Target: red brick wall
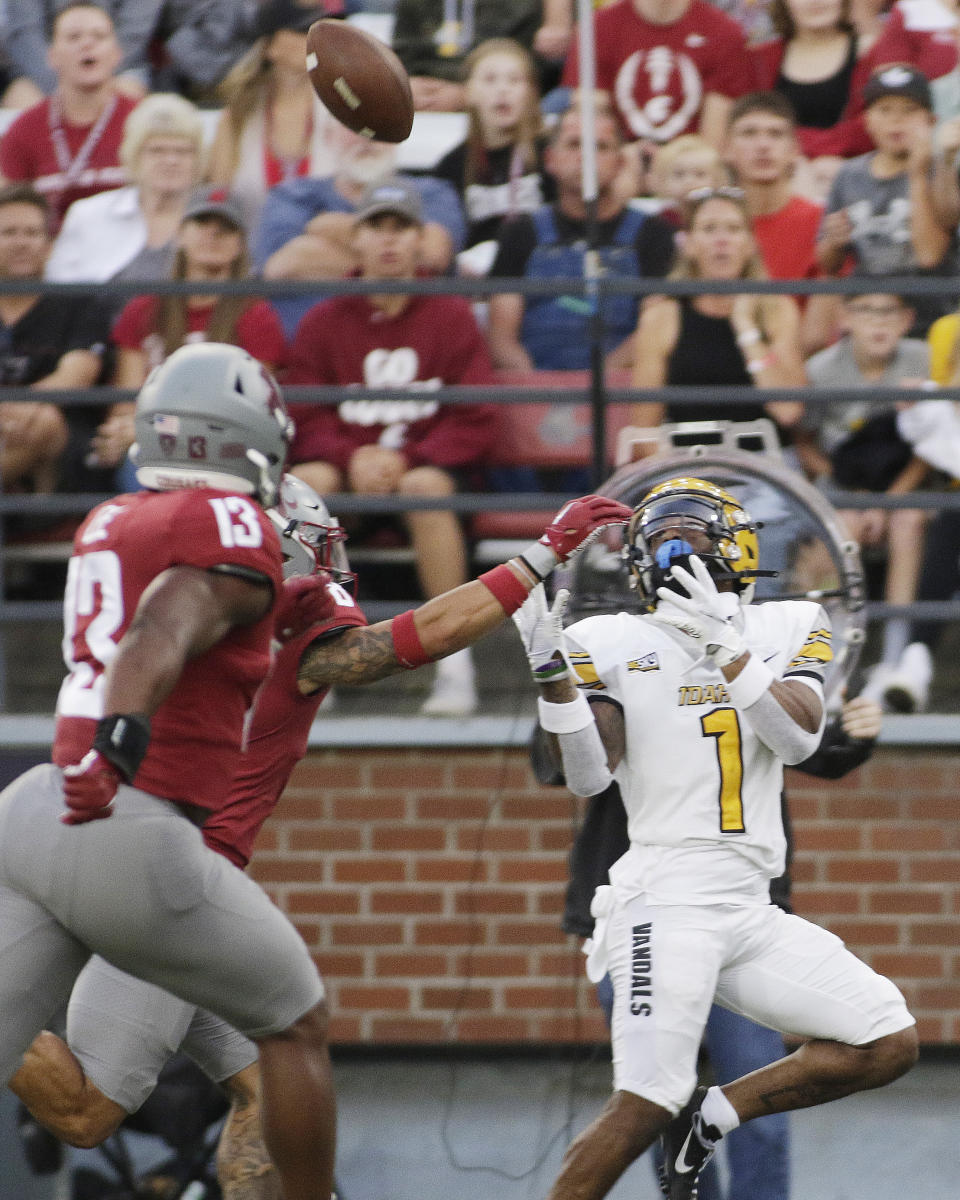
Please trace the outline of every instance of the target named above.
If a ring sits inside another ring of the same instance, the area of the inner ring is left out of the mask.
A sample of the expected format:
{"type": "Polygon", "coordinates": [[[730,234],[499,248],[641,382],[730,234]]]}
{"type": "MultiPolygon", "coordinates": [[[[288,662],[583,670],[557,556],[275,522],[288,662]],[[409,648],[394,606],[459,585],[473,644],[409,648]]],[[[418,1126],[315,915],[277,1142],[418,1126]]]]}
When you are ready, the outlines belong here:
{"type": "MultiPolygon", "coordinates": [[[[305,758],[258,844],[254,873],[297,924],[313,952],[331,993],[335,1040],[344,1043],[536,1042],[603,1040],[605,1033],[583,973],[577,941],[558,930],[575,809],[567,791],[535,785],[522,749],[399,749],[320,751],[305,758]]],[[[883,747],[861,770],[835,784],[792,773],[788,782],[795,825],[795,907],[800,914],[829,926],[856,952],[903,988],[925,1043],[960,1043],[960,752],[883,747]]]]}

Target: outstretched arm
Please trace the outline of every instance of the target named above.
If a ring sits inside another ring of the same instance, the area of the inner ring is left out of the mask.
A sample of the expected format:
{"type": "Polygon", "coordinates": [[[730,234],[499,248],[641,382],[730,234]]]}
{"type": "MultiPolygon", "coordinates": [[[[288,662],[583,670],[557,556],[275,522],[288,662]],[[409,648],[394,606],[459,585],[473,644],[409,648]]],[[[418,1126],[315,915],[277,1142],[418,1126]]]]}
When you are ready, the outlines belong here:
{"type": "Polygon", "coordinates": [[[590,496],[566,504],[541,537],[519,556],[477,578],[391,620],[366,628],[349,629],[331,642],[318,641],[309,646],[302,657],[298,674],[298,687],[304,695],[327,685],[369,683],[405,669],[421,666],[472,644],[495,628],[520,607],[533,587],[558,565],[569,561],[609,524],[625,524],[632,513],[628,507],[606,497],[590,496]]]}

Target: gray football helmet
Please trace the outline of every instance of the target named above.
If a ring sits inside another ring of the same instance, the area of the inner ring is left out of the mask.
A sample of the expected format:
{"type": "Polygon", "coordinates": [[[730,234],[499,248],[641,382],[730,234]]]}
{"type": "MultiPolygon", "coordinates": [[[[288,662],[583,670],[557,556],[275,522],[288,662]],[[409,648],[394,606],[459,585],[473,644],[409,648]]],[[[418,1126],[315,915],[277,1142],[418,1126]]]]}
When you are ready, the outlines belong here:
{"type": "Polygon", "coordinates": [[[135,417],[136,442],[129,452],[139,481],[146,488],[163,491],[191,487],[209,487],[255,495],[265,507],[275,502],[294,429],[276,382],[259,362],[239,347],[218,343],[196,343],[179,348],[149,375],[137,398],[135,417]]]}
{"type": "Polygon", "coordinates": [[[352,591],[357,577],[350,570],[344,545],[346,535],[338,520],[330,514],[324,502],[311,487],[294,475],[284,474],[276,504],[267,511],[280,535],[284,577],[312,575],[322,570],[331,575],[335,581],[352,591]]]}

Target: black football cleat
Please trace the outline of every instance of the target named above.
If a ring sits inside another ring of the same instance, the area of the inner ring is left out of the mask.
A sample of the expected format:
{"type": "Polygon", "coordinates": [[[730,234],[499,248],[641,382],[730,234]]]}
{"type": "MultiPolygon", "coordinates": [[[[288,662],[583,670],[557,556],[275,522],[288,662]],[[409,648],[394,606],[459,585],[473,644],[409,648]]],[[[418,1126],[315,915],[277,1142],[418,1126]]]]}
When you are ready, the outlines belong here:
{"type": "Polygon", "coordinates": [[[660,1138],[663,1161],[659,1174],[662,1194],[670,1200],[696,1200],[698,1177],[712,1156],[721,1137],[719,1130],[703,1121],[700,1108],[707,1091],[706,1087],[698,1087],[686,1105],[667,1127],[660,1138]]]}

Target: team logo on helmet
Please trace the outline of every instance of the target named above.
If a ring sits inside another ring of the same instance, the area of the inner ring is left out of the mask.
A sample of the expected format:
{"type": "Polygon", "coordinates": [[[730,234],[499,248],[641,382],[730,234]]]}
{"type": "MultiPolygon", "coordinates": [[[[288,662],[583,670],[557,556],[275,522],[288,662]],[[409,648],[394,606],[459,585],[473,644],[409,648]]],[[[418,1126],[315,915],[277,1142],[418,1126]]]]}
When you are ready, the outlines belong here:
{"type": "Polygon", "coordinates": [[[690,554],[695,553],[701,558],[716,581],[730,581],[746,603],[752,598],[755,580],[762,572],[758,571],[759,551],[756,523],[733,495],[708,480],[684,476],[667,480],[653,487],[635,508],[627,529],[623,554],[631,575],[631,582],[650,611],[657,605],[657,588],[676,586],[670,575],[675,563],[686,566],[690,554]],[[682,535],[684,528],[698,529],[711,541],[711,550],[694,549],[682,535]],[[659,537],[666,530],[673,530],[673,536],[665,540],[659,537]]]}

